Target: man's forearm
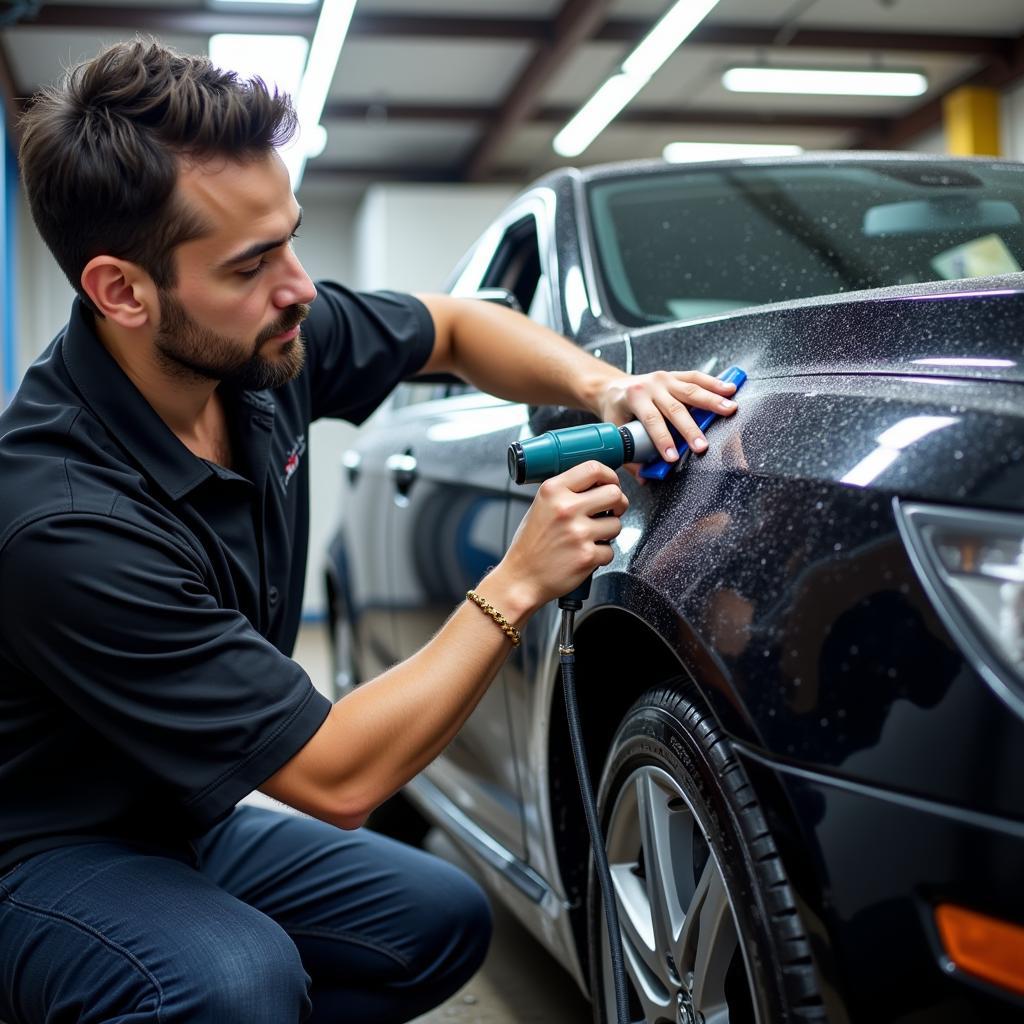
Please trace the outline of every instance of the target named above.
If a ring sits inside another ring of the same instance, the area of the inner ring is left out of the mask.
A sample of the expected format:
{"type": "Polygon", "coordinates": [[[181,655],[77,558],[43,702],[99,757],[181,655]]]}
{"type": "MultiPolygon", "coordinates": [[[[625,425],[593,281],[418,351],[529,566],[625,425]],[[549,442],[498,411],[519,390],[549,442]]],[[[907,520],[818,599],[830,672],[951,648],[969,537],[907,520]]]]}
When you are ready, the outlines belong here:
{"type": "Polygon", "coordinates": [[[570,406],[598,412],[598,397],[610,381],[625,376],[623,372],[593,357],[553,331],[517,313],[492,303],[441,296],[421,296],[435,320],[439,336],[448,342],[439,347],[439,359],[446,363],[444,368],[487,392],[513,401],[570,406]]]}
{"type": "MultiPolygon", "coordinates": [[[[302,811],[345,828],[359,827],[371,810],[407,782],[443,750],[478,703],[510,651],[512,645],[495,622],[479,608],[465,601],[424,649],[337,701],[316,735],[288,765],[260,787],[263,792],[302,811]]],[[[536,603],[516,580],[498,569],[480,583],[479,592],[517,624],[525,622],[536,603]]]]}

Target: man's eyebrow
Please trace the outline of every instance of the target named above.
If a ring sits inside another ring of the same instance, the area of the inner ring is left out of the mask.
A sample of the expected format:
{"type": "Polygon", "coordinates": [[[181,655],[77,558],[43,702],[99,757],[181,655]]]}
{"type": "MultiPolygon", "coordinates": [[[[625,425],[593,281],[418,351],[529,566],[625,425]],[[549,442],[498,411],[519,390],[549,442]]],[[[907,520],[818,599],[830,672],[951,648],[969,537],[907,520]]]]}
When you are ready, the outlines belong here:
{"type": "Polygon", "coordinates": [[[302,213],[301,208],[294,227],[289,237],[254,243],[241,252],[232,256],[218,264],[217,269],[221,270],[230,268],[238,264],[249,261],[266,252],[279,247],[285,245],[298,230],[302,221],[302,213]]]}

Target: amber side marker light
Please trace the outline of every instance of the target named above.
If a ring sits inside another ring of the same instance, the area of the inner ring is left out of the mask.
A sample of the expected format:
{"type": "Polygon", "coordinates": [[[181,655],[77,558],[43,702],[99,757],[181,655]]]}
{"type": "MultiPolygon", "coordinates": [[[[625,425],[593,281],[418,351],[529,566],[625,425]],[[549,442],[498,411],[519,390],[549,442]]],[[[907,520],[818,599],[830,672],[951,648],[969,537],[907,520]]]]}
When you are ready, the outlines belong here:
{"type": "Polygon", "coordinates": [[[956,906],[946,904],[936,907],[935,916],[942,943],[949,958],[959,969],[1024,996],[1024,927],[1008,923],[956,906]]]}

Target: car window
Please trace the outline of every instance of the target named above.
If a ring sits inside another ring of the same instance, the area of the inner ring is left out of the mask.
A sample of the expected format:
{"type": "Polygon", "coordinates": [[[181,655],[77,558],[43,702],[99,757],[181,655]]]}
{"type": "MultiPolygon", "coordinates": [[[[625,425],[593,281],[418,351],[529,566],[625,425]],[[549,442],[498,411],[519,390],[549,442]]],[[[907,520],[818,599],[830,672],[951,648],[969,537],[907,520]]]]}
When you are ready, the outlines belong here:
{"type": "MultiPolygon", "coordinates": [[[[529,214],[509,227],[496,247],[494,256],[479,286],[482,289],[494,288],[503,289],[513,294],[529,318],[550,327],[554,326],[551,288],[541,261],[536,218],[529,214]]],[[[463,394],[475,389],[467,384],[449,385],[447,395],[463,394]]]]}
{"type": "Polygon", "coordinates": [[[589,186],[589,204],[598,265],[613,313],[623,324],[638,325],[713,315],[741,307],[861,289],[1016,272],[1024,265],[1024,169],[1008,164],[961,164],[925,161],[896,161],[871,163],[709,168],[596,181],[589,186]]]}
{"type": "Polygon", "coordinates": [[[543,276],[536,219],[533,215],[527,215],[509,227],[495,251],[495,255],[481,283],[480,288],[502,288],[515,295],[521,308],[528,311],[543,307],[543,299],[538,307],[534,307],[543,276]]]}

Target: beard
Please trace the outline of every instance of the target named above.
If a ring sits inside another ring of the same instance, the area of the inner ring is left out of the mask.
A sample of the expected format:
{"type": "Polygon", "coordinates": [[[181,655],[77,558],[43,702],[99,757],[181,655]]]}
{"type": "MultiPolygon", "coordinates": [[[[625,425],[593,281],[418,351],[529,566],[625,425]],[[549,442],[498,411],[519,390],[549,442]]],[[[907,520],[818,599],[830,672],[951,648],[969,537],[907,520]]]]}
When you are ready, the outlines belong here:
{"type": "Polygon", "coordinates": [[[164,371],[177,379],[225,382],[247,390],[275,389],[297,377],[305,363],[305,346],[300,335],[282,345],[276,358],[270,359],[260,353],[269,340],[299,325],[309,315],[309,304],[296,304],[287,308],[278,320],[260,332],[250,346],[202,326],[190,316],[182,304],[166,290],[160,290],[161,320],[154,336],[157,358],[164,371]]]}

